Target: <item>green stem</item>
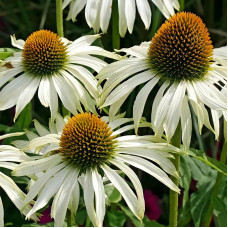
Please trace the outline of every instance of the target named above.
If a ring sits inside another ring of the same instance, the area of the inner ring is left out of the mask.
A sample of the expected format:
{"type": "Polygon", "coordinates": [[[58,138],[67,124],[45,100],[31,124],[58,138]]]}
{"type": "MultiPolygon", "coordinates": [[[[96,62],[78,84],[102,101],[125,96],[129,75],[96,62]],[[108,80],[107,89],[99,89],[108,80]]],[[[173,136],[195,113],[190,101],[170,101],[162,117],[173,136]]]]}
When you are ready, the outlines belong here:
{"type": "MultiPolygon", "coordinates": [[[[170,190],[170,203],[169,222],[169,226],[171,227],[175,227],[177,226],[178,210],[178,193],[174,191],[170,190]]],[[[177,128],[171,140],[171,144],[176,147],[179,148],[180,148],[181,140],[181,124],[179,123],[177,128]]],[[[179,175],[180,165],[180,155],[174,155],[175,159],[173,162],[174,165],[179,175]]],[[[175,177],[172,176],[170,177],[174,184],[177,186],[179,185],[179,179],[175,177]]]]}
{"type": "Polygon", "coordinates": [[[115,0],[113,1],[112,10],[113,10],[112,15],[112,41],[113,49],[120,49],[120,39],[118,23],[119,19],[118,14],[118,5],[117,0],[115,0]]]}
{"type": "Polygon", "coordinates": [[[72,211],[68,210],[67,211],[66,217],[67,227],[72,227],[72,217],[71,212],[72,211]]]}
{"type": "MultiPolygon", "coordinates": [[[[212,195],[208,209],[206,216],[205,221],[204,227],[209,227],[212,218],[214,207],[214,202],[219,192],[221,184],[223,174],[218,172],[215,184],[213,190],[212,195]]],[[[220,158],[220,162],[224,164],[226,163],[227,157],[227,142],[225,141],[223,146],[220,158]]]]}
{"type": "Polygon", "coordinates": [[[62,4],[62,0],[56,0],[56,19],[57,29],[57,33],[60,37],[64,37],[63,28],[63,17],[62,4]]]}
{"type": "Polygon", "coordinates": [[[184,0],[180,0],[180,12],[183,11],[184,11],[184,0]]]}
{"type": "Polygon", "coordinates": [[[162,19],[162,15],[160,11],[158,10],[156,10],[153,17],[151,30],[150,35],[150,39],[152,39],[157,31],[161,23],[162,19]]]}

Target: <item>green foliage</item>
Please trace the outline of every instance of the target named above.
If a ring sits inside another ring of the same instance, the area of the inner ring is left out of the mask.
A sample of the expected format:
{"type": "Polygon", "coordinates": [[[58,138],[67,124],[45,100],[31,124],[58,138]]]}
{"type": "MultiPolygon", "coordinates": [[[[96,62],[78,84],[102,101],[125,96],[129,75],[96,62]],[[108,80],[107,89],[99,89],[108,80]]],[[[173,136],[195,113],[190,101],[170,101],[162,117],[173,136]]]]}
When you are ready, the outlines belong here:
{"type": "MultiPolygon", "coordinates": [[[[208,163],[204,161],[204,160],[209,158],[207,157],[203,160],[199,160],[197,156],[195,158],[191,157],[181,156],[181,170],[180,168],[181,177],[180,185],[184,189],[183,204],[183,208],[179,212],[179,218],[178,225],[183,226],[187,225],[192,219],[195,226],[202,226],[204,222],[208,207],[209,206],[213,189],[218,172],[217,172],[212,165],[208,166],[208,163]],[[190,183],[192,178],[197,181],[196,188],[197,186],[197,191],[193,192],[189,198],[189,193],[190,183]]],[[[214,214],[217,220],[216,220],[218,224],[225,224],[226,217],[220,215],[224,215],[226,206],[226,200],[222,200],[225,197],[217,196],[214,200],[215,209],[214,214]]],[[[224,176],[222,185],[221,186],[221,192],[226,185],[226,176],[224,176]]],[[[202,151],[200,153],[202,156],[202,151]]]]}

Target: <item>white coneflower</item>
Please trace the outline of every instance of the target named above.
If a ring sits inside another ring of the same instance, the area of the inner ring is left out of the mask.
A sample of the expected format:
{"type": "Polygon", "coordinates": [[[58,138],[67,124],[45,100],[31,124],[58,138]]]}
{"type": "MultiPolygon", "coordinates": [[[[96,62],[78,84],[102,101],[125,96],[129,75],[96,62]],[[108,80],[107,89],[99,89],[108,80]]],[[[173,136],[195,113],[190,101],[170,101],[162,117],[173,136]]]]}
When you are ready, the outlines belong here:
{"type": "Polygon", "coordinates": [[[107,122],[107,117],[102,119],[91,113],[82,113],[72,117],[68,121],[64,126],[64,120],[59,117],[55,126],[52,121],[49,135],[40,124],[36,126],[39,133],[45,135],[40,137],[35,136],[27,145],[23,150],[39,152],[46,155],[35,161],[21,163],[12,173],[17,176],[26,175],[34,175],[38,177],[32,185],[25,200],[24,205],[28,204],[37,197],[36,201],[32,209],[27,216],[29,218],[38,210],[44,207],[54,197],[52,204],[51,215],[55,221],[55,226],[63,226],[67,209],[71,210],[72,213],[76,213],[79,200],[79,180],[82,175],[82,185],[87,212],[94,226],[102,226],[105,213],[105,193],[103,181],[103,176],[116,187],[123,197],[129,207],[136,217],[143,219],[145,207],[143,196],[142,186],[137,176],[128,165],[133,166],[142,170],[153,176],[174,191],[179,192],[179,190],[171,180],[166,173],[178,177],[174,164],[168,159],[173,157],[169,152],[178,153],[182,153],[180,150],[172,146],[168,146],[166,140],[161,140],[158,144],[154,136],[137,136],[133,135],[123,136],[119,136],[122,133],[135,127],[133,124],[128,124],[133,120],[128,118],[116,118],[111,122],[107,122]],[[117,170],[122,171],[131,181],[135,189],[136,195],[124,179],[117,170]],[[157,162],[158,166],[154,164],[149,161],[157,162]]]}
{"type": "MultiPolygon", "coordinates": [[[[31,161],[32,159],[18,149],[12,146],[6,145],[0,145],[0,168],[4,168],[12,170],[18,165],[17,163],[25,161],[31,161]]],[[[14,182],[11,178],[0,171],[0,188],[2,188],[17,208],[20,210],[22,209],[23,202],[25,198],[25,195],[14,182]]],[[[1,195],[0,197],[0,227],[4,227],[4,210],[1,198],[1,195]]],[[[12,134],[8,134],[1,136],[0,135],[0,140],[4,139],[8,137],[18,136],[25,133],[10,133],[12,134]]],[[[31,208],[32,207],[28,204],[23,212],[26,215],[31,208]]],[[[34,214],[32,219],[37,220],[37,218],[34,214]]]]}
{"type": "MultiPolygon", "coordinates": [[[[101,29],[105,34],[108,28],[110,19],[111,17],[113,0],[65,0],[63,3],[63,9],[70,4],[70,8],[69,13],[67,19],[70,20],[75,21],[78,14],[85,6],[85,15],[88,25],[94,29],[96,33],[101,29]]],[[[136,7],[138,10],[138,12],[144,24],[146,29],[149,29],[151,23],[151,19],[152,15],[149,3],[151,1],[145,0],[118,0],[119,25],[119,32],[122,37],[124,37],[127,30],[132,34],[135,19],[136,15],[136,7]]],[[[161,12],[167,19],[171,16],[175,14],[174,9],[179,10],[179,4],[178,0],[151,0],[158,8],[161,12]]]]}
{"type": "Polygon", "coordinates": [[[159,89],[153,103],[151,115],[152,128],[159,137],[165,131],[168,141],[172,138],[180,119],[181,121],[183,143],[187,149],[190,144],[192,129],[192,123],[189,105],[190,103],[198,119],[199,133],[204,125],[217,134],[219,125],[219,116],[226,111],[227,101],[226,95],[227,87],[227,79],[226,47],[214,49],[214,55],[208,31],[201,19],[194,14],[183,12],[175,15],[163,24],[154,37],[151,42],[145,42],[140,45],[127,49],[120,50],[132,56],[130,58],[111,64],[100,71],[98,78],[102,81],[107,78],[101,96],[101,105],[102,107],[111,105],[110,111],[110,115],[113,116],[135,87],[143,83],[147,83],[138,94],[135,101],[133,109],[133,115],[136,131],[143,112],[146,101],[151,91],[157,85],[161,85],[159,89]],[[212,127],[209,120],[208,112],[205,105],[211,110],[214,124],[215,132],[212,127]]]}
{"type": "Polygon", "coordinates": [[[99,47],[90,45],[101,36],[97,35],[89,35],[81,37],[73,42],[67,40],[48,30],[40,30],[30,35],[25,42],[22,40],[17,40],[11,35],[12,45],[22,50],[21,52],[16,52],[14,57],[8,57],[5,61],[10,63],[11,69],[7,68],[6,70],[0,72],[0,88],[9,81],[11,81],[3,87],[0,93],[0,110],[4,110],[16,105],[16,109],[15,120],[23,108],[30,102],[38,88],[38,96],[41,103],[46,107],[50,107],[53,118],[55,117],[58,109],[58,95],[64,106],[72,113],[75,114],[79,111],[82,111],[81,102],[87,111],[95,111],[95,101],[98,96],[99,90],[97,87],[97,82],[90,71],[85,67],[89,67],[98,73],[107,64],[100,59],[90,55],[100,55],[112,58],[118,58],[118,55],[110,53],[99,47]]]}

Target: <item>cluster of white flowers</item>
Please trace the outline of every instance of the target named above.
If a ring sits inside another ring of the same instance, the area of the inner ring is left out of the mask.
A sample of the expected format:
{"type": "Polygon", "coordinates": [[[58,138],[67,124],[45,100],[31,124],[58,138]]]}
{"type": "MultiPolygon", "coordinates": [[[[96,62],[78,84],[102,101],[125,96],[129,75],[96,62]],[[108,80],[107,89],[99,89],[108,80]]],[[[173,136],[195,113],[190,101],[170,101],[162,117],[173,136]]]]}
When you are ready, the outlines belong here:
{"type": "MultiPolygon", "coordinates": [[[[17,208],[29,219],[37,220],[36,212],[46,206],[52,198],[51,215],[55,222],[55,226],[63,226],[68,208],[74,215],[78,208],[81,186],[88,215],[94,226],[102,226],[106,208],[106,186],[111,184],[119,191],[128,206],[137,218],[141,220],[144,216],[145,206],[142,186],[139,179],[130,166],[140,169],[152,176],[174,191],[179,192],[179,188],[172,181],[168,175],[180,178],[172,162],[173,154],[186,154],[191,142],[192,126],[190,106],[197,117],[199,133],[204,125],[218,136],[219,132],[219,120],[222,115],[226,119],[227,66],[226,47],[213,49],[207,29],[199,17],[190,13],[175,13],[174,9],[179,10],[178,0],[151,0],[168,20],[161,27],[151,42],[144,42],[140,45],[115,51],[127,53],[124,57],[116,53],[109,52],[92,44],[101,35],[89,35],[81,37],[72,42],[47,30],[41,30],[33,33],[24,41],[11,37],[12,45],[21,50],[6,59],[4,63],[10,63],[10,67],[3,66],[0,72],[0,111],[16,106],[15,120],[38,91],[38,97],[42,105],[50,108],[51,116],[48,130],[37,121],[33,121],[37,133],[25,129],[28,140],[15,140],[12,146],[0,145],[0,166],[12,170],[14,176],[28,176],[31,180],[27,195],[20,190],[11,178],[0,172],[0,187],[3,188],[17,208]],[[133,118],[124,118],[124,114],[118,114],[121,106],[136,87],[146,83],[137,95],[133,107],[133,118]],[[159,89],[153,101],[150,122],[141,121],[145,104],[150,93],[155,86],[159,89]],[[169,144],[180,121],[184,149],[177,148],[169,144]],[[150,127],[156,135],[137,136],[140,127],[150,127]],[[58,99],[73,116],[60,117],[58,99]],[[109,105],[109,116],[101,117],[98,112],[109,105]],[[114,63],[108,64],[97,56],[112,58],[114,63]],[[120,135],[135,128],[135,135],[120,135]],[[131,181],[134,191],[125,180],[122,173],[131,181]],[[213,127],[210,122],[209,113],[212,115],[213,127]]],[[[79,12],[85,7],[85,14],[88,25],[96,31],[107,31],[111,14],[112,0],[64,0],[63,8],[70,4],[68,19],[74,20],[79,12]]],[[[151,21],[151,11],[148,0],[118,0],[120,36],[124,36],[127,30],[132,33],[136,12],[136,6],[147,30],[151,21]]],[[[2,201],[0,197],[0,226],[4,226],[2,201]]],[[[0,140],[12,136],[22,135],[21,133],[0,136],[0,140]]]]}

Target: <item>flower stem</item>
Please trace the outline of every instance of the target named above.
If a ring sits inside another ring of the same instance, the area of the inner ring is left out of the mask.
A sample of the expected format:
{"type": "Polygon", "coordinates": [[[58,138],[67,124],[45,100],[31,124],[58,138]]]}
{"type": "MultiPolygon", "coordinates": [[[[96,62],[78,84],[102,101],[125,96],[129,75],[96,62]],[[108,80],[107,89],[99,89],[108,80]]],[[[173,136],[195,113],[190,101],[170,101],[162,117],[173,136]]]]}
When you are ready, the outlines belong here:
{"type": "Polygon", "coordinates": [[[60,37],[64,37],[63,28],[63,17],[62,4],[62,0],[56,0],[56,19],[57,29],[57,33],[60,37]]]}
{"type": "MultiPolygon", "coordinates": [[[[214,207],[214,202],[219,192],[221,184],[223,174],[218,172],[215,184],[213,190],[208,209],[205,220],[204,227],[209,227],[212,218],[214,207]]],[[[220,157],[220,162],[224,164],[226,163],[227,157],[227,142],[225,139],[220,157]]]]}
{"type": "Polygon", "coordinates": [[[180,0],[180,12],[184,11],[184,0],[180,0]]]}
{"type": "MultiPolygon", "coordinates": [[[[169,222],[169,226],[171,227],[175,227],[177,226],[178,210],[178,193],[174,191],[170,190],[170,203],[169,222]]],[[[176,147],[179,148],[180,148],[181,140],[181,124],[179,123],[177,128],[171,140],[171,144],[176,147]]],[[[179,175],[180,165],[180,155],[176,154],[178,155],[174,155],[175,159],[173,162],[176,169],[179,175]]],[[[179,184],[179,179],[175,177],[171,176],[171,179],[177,187],[179,184]]]]}
{"type": "Polygon", "coordinates": [[[87,214],[87,217],[85,227],[90,227],[90,222],[91,224],[89,216],[87,214]]]}
{"type": "Polygon", "coordinates": [[[113,1],[112,10],[113,10],[112,15],[112,41],[113,49],[120,49],[120,38],[118,24],[119,19],[118,14],[118,5],[117,0],[115,0],[113,1]]]}

